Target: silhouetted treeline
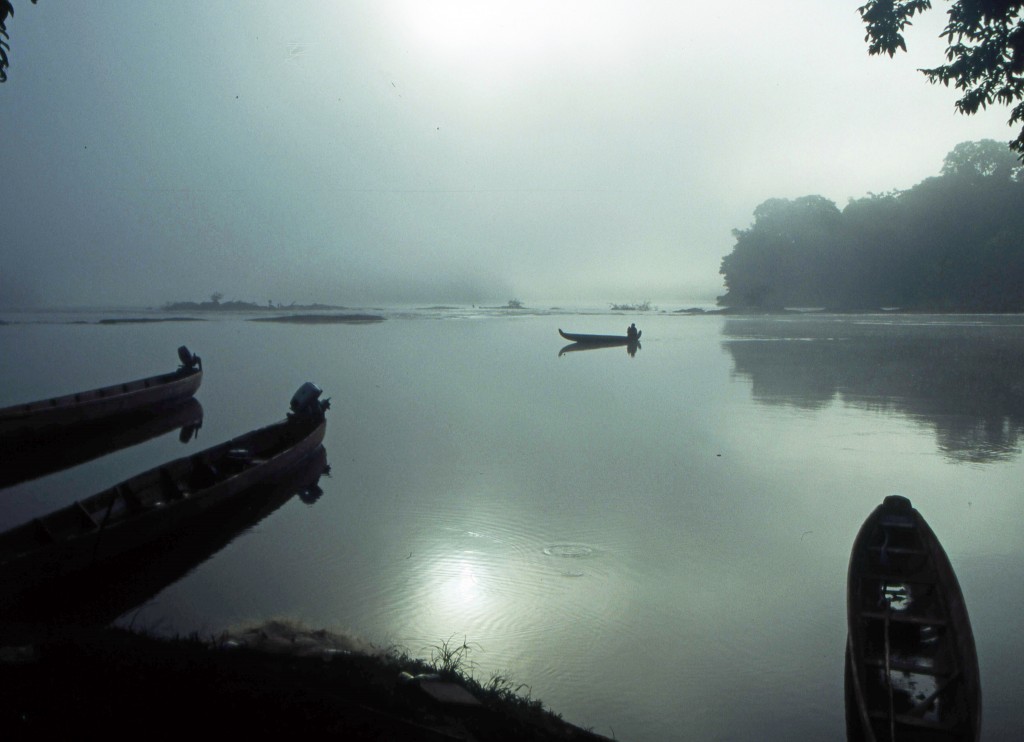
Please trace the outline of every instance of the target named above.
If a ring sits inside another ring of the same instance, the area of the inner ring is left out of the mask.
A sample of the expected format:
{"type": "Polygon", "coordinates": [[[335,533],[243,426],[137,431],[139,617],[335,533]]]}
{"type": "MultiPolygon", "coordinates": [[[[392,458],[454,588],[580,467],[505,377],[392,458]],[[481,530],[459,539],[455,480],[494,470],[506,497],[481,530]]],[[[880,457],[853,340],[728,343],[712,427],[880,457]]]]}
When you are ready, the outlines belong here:
{"type": "Polygon", "coordinates": [[[929,178],[910,189],[853,200],[841,211],[832,201],[817,195],[793,199],[770,199],[757,206],[751,228],[733,231],[737,243],[721,265],[727,292],[717,300],[724,307],[773,311],[787,307],[822,307],[835,310],[863,310],[890,307],[911,311],[1024,312],[1024,181],[1020,165],[1006,145],[986,140],[962,143],[946,156],[941,176],[929,178]]]}

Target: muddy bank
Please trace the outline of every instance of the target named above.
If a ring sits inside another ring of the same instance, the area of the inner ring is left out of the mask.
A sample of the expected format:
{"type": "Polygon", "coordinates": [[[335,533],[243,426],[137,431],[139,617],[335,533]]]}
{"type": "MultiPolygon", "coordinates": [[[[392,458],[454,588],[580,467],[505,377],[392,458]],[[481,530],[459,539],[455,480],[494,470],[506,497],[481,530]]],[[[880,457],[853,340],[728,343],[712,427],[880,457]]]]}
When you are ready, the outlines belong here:
{"type": "Polygon", "coordinates": [[[330,734],[346,740],[514,740],[606,742],[606,738],[567,723],[538,702],[515,695],[509,684],[491,682],[489,687],[450,671],[388,651],[379,651],[325,631],[312,631],[276,621],[212,639],[161,639],[117,629],[92,630],[30,646],[0,648],[0,714],[0,735],[8,739],[136,738],[156,732],[159,739],[202,732],[260,739],[280,734],[292,738],[322,738],[330,734]],[[427,682],[460,690],[462,697],[428,692],[427,682]]]}

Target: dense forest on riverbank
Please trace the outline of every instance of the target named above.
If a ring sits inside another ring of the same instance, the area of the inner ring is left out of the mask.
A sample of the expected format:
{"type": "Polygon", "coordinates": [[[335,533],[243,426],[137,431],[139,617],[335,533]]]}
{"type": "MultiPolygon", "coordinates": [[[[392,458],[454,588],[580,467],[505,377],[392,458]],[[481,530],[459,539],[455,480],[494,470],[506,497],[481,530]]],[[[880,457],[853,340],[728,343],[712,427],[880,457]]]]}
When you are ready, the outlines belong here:
{"type": "Polygon", "coordinates": [[[739,309],[776,310],[786,307],[820,307],[839,311],[896,308],[911,311],[1024,312],[1024,170],[1006,145],[990,140],[961,143],[946,156],[940,176],[929,178],[905,191],[897,191],[851,200],[842,211],[826,197],[814,195],[793,199],[768,199],[755,209],[752,227],[734,230],[736,245],[720,264],[727,291],[717,299],[720,306],[739,309]]]}

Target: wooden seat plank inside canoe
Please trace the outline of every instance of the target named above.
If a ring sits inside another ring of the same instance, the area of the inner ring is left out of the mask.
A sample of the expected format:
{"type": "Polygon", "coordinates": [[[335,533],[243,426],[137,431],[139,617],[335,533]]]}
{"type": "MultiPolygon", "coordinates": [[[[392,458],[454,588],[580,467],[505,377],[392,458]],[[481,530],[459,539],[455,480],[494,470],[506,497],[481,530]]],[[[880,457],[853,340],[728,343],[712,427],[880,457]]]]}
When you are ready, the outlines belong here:
{"type": "Polygon", "coordinates": [[[920,574],[909,576],[878,573],[865,573],[860,576],[862,584],[874,582],[880,583],[898,581],[913,585],[936,585],[937,583],[935,578],[926,574],[920,574]]]}
{"type": "MultiPolygon", "coordinates": [[[[926,665],[916,661],[915,658],[907,659],[899,657],[890,657],[890,670],[896,672],[912,673],[937,677],[953,677],[960,671],[937,665],[926,665]]],[[[865,665],[877,668],[884,668],[886,664],[884,657],[866,657],[864,661],[865,665]]]]}
{"type": "Polygon", "coordinates": [[[163,496],[169,500],[177,500],[188,496],[189,492],[184,483],[171,474],[167,467],[161,467],[159,472],[160,490],[163,496]]]}
{"type": "Polygon", "coordinates": [[[930,706],[960,677],[960,671],[958,669],[943,680],[934,691],[926,697],[922,699],[908,712],[908,716],[912,717],[919,718],[928,711],[930,706]]]}
{"type": "Polygon", "coordinates": [[[130,510],[135,510],[141,507],[142,503],[139,495],[128,487],[127,484],[123,484],[118,487],[118,494],[123,501],[126,507],[130,510]]]}
{"type": "Polygon", "coordinates": [[[41,518],[36,518],[32,520],[36,533],[40,540],[46,543],[53,543],[57,540],[54,534],[41,518]]]}
{"type": "MultiPolygon", "coordinates": [[[[957,726],[957,722],[946,719],[940,720],[925,719],[907,714],[895,714],[893,719],[897,725],[901,725],[923,729],[946,732],[953,729],[957,726]]],[[[889,722],[888,714],[884,711],[876,710],[871,712],[871,717],[876,720],[889,722]]],[[[896,740],[900,738],[898,734],[896,740]]]]}
{"type": "Polygon", "coordinates": [[[942,617],[928,616],[924,616],[895,612],[891,612],[887,615],[885,611],[864,611],[860,613],[864,618],[875,619],[882,621],[887,619],[894,623],[906,623],[941,627],[946,625],[946,621],[942,617]]]}
{"type": "Polygon", "coordinates": [[[76,501],[75,504],[77,512],[83,517],[83,524],[94,529],[99,527],[99,525],[93,516],[84,506],[80,501],[76,501]]]}

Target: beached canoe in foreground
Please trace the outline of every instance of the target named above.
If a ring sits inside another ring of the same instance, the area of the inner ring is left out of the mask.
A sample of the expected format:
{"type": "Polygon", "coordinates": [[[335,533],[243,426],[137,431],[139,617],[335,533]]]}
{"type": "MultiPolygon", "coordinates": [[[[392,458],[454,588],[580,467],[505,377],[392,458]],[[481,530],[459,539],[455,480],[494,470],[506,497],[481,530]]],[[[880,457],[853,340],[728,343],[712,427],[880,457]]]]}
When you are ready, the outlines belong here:
{"type": "Polygon", "coordinates": [[[324,413],[330,403],[319,399],[322,390],[308,382],[292,397],[291,411],[285,420],[251,432],[195,454],[178,459],[135,476],[111,488],[0,534],[0,599],[37,586],[40,582],[87,569],[165,536],[193,521],[194,517],[296,466],[313,454],[324,438],[326,423],[324,413]]]}
{"type": "Polygon", "coordinates": [[[187,526],[116,557],[104,560],[94,568],[76,572],[62,579],[49,579],[19,593],[16,600],[0,600],[0,634],[8,642],[21,647],[85,628],[107,626],[127,612],[147,604],[164,589],[172,585],[296,496],[309,506],[323,493],[318,484],[320,477],[330,470],[322,443],[304,460],[274,476],[261,481],[218,506],[203,511],[187,521],[187,526]]]}
{"type": "Polygon", "coordinates": [[[625,335],[604,335],[590,334],[568,333],[564,332],[559,328],[558,333],[565,339],[573,342],[585,344],[626,344],[638,341],[643,332],[638,332],[636,338],[631,338],[625,335]]]}
{"type": "Polygon", "coordinates": [[[890,496],[867,518],[854,543],[848,572],[847,723],[850,739],[887,741],[979,740],[981,724],[981,696],[978,661],[965,601],[948,557],[923,517],[905,497],[890,496]]]}
{"type": "Polygon", "coordinates": [[[0,435],[33,435],[64,427],[83,424],[175,403],[193,396],[201,385],[202,373],[201,360],[184,346],[180,346],[178,352],[182,365],[173,372],[68,395],[0,408],[0,435]]]}

